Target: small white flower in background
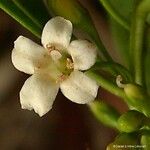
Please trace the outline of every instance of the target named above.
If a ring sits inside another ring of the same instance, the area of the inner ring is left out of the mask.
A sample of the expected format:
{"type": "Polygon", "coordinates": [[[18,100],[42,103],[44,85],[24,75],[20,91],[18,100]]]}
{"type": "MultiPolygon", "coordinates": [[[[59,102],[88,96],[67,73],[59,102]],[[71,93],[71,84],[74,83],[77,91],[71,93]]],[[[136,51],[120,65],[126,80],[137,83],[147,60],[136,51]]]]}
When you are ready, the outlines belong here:
{"type": "Polygon", "coordinates": [[[41,39],[42,41],[43,47],[35,43],[29,39],[20,35],[14,43],[14,48],[12,52],[12,61],[15,67],[19,70],[28,74],[32,74],[32,76],[27,79],[22,88],[20,92],[20,101],[22,108],[30,110],[34,109],[35,112],[42,116],[48,112],[51,108],[60,87],[61,91],[67,98],[76,103],[83,104],[88,103],[94,100],[97,94],[98,86],[95,81],[86,76],[83,72],[78,70],[86,70],[90,68],[95,63],[97,54],[96,51],[96,47],[91,43],[85,40],[75,40],[70,43],[72,32],[72,26],[71,22],[61,17],[55,17],[48,21],[43,30],[41,39]]]}

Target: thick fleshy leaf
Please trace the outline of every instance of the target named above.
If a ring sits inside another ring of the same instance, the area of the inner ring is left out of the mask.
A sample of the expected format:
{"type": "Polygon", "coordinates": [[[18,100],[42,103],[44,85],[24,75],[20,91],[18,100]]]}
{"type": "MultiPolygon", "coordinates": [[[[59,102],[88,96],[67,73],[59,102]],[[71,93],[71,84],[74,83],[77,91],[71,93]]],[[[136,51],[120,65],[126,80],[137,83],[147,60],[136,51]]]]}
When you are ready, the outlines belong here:
{"type": "Polygon", "coordinates": [[[63,94],[70,100],[76,103],[83,104],[88,103],[94,100],[97,94],[98,90],[98,86],[96,82],[88,77],[83,73],[79,71],[75,71],[71,73],[69,77],[60,84],[60,88],[63,94]]]}
{"type": "Polygon", "coordinates": [[[34,109],[35,112],[41,116],[42,116],[48,112],[52,107],[54,101],[58,92],[59,87],[56,83],[51,81],[50,79],[38,74],[34,74],[34,75],[27,79],[22,88],[20,92],[20,100],[21,106],[23,109],[27,109],[30,110],[34,109]]]}
{"type": "Polygon", "coordinates": [[[35,69],[36,68],[40,68],[44,66],[48,61],[48,57],[47,52],[44,48],[25,37],[21,36],[20,35],[14,43],[14,48],[12,52],[12,61],[15,67],[19,70],[28,74],[33,74],[35,69]]]}
{"type": "Polygon", "coordinates": [[[96,60],[97,53],[97,49],[95,45],[85,40],[76,40],[71,42],[69,47],[68,50],[70,54],[72,57],[74,65],[74,69],[81,70],[86,70],[90,68],[91,66],[95,64],[96,60]]]}
{"type": "Polygon", "coordinates": [[[41,38],[43,46],[46,48],[47,48],[47,45],[55,46],[58,49],[66,49],[68,46],[69,45],[72,33],[72,23],[68,20],[65,19],[61,17],[55,17],[53,18],[47,22],[43,30],[42,34],[42,38],[41,38]]]}

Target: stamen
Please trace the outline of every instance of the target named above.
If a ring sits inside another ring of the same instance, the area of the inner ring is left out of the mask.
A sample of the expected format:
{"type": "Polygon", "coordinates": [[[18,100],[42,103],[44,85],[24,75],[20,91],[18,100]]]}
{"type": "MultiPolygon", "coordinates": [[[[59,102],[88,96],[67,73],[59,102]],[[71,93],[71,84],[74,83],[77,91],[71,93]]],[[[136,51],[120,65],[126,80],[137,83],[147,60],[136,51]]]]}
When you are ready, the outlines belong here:
{"type": "Polygon", "coordinates": [[[118,75],[116,79],[116,85],[117,83],[118,87],[123,88],[125,87],[125,84],[121,83],[123,80],[122,76],[120,75],[118,75]]]}
{"type": "Polygon", "coordinates": [[[67,60],[66,65],[67,69],[73,69],[74,68],[74,64],[70,58],[67,58],[67,60]]]}
{"type": "Polygon", "coordinates": [[[56,83],[60,83],[67,79],[68,76],[63,74],[61,75],[60,75],[56,81],[56,83]]]}
{"type": "Polygon", "coordinates": [[[49,53],[53,52],[51,51],[56,51],[60,52],[59,49],[58,49],[53,45],[49,43],[49,44],[46,45],[46,47],[49,53]]]}

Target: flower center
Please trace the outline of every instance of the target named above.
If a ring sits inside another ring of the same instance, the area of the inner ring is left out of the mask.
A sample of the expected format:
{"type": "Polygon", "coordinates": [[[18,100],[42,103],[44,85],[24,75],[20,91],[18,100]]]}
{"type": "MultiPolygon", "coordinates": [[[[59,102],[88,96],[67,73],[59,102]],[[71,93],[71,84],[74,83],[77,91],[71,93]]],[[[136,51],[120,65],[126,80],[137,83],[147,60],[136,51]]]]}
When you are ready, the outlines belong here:
{"type": "Polygon", "coordinates": [[[73,61],[69,58],[67,58],[66,63],[67,70],[68,69],[74,69],[74,65],[73,61]]]}
{"type": "Polygon", "coordinates": [[[48,52],[51,57],[52,58],[54,67],[52,67],[56,69],[50,70],[50,71],[54,73],[52,74],[55,74],[54,80],[55,78],[56,83],[59,83],[67,79],[67,78],[73,70],[74,69],[74,65],[71,57],[63,50],[58,49],[55,45],[47,44],[46,47],[48,50],[48,52]]]}
{"type": "Polygon", "coordinates": [[[49,44],[46,45],[46,47],[49,53],[51,53],[51,51],[55,51],[54,50],[59,52],[59,49],[55,48],[57,47],[53,45],[49,43],[49,44]]]}

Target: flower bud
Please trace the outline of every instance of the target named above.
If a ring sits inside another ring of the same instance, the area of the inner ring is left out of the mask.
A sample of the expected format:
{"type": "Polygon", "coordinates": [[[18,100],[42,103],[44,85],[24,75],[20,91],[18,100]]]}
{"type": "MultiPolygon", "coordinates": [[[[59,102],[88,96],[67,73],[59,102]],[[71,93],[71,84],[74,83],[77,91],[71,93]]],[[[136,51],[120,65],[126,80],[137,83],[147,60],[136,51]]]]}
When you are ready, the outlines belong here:
{"type": "Polygon", "coordinates": [[[129,111],[122,115],[118,120],[118,127],[120,131],[127,132],[132,132],[137,130],[142,127],[143,123],[143,121],[145,118],[145,116],[141,113],[137,111],[133,110],[132,110],[130,111],[129,111]]]}
{"type": "Polygon", "coordinates": [[[147,116],[150,117],[150,111],[149,107],[150,105],[150,101],[148,96],[140,86],[135,84],[126,84],[124,88],[125,93],[127,97],[127,100],[128,104],[135,108],[137,110],[143,113],[147,116]]]}
{"type": "Polygon", "coordinates": [[[131,150],[131,146],[134,146],[138,144],[138,139],[136,134],[134,133],[129,133],[131,134],[126,133],[122,133],[118,136],[117,136],[114,142],[108,145],[106,150],[117,150],[115,149],[122,150],[131,150]]]}
{"type": "Polygon", "coordinates": [[[71,21],[72,23],[77,24],[78,24],[81,19],[81,18],[85,12],[85,11],[79,3],[80,2],[78,2],[75,0],[62,0],[64,1],[60,0],[46,0],[50,13],[54,15],[62,16],[71,21]]]}
{"type": "Polygon", "coordinates": [[[128,97],[130,97],[136,99],[143,99],[144,97],[144,92],[141,86],[134,84],[126,84],[124,90],[128,97]]]}
{"type": "Polygon", "coordinates": [[[82,6],[78,1],[74,0],[46,0],[46,3],[50,12],[52,15],[56,15],[61,16],[71,21],[75,27],[81,29],[90,35],[91,35],[96,38],[97,38],[98,35],[93,23],[92,22],[91,18],[87,10],[84,8],[82,6]]]}
{"type": "Polygon", "coordinates": [[[105,102],[99,101],[101,102],[95,101],[90,104],[90,108],[93,113],[99,121],[100,121],[104,124],[111,127],[116,128],[117,128],[117,121],[120,115],[115,109],[107,104],[103,103],[105,102]]]}
{"type": "Polygon", "coordinates": [[[141,138],[141,143],[143,147],[144,150],[149,150],[150,148],[150,133],[148,132],[144,134],[143,134],[141,138]]]}

